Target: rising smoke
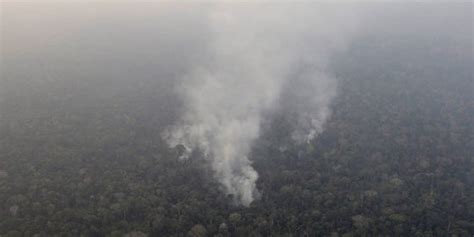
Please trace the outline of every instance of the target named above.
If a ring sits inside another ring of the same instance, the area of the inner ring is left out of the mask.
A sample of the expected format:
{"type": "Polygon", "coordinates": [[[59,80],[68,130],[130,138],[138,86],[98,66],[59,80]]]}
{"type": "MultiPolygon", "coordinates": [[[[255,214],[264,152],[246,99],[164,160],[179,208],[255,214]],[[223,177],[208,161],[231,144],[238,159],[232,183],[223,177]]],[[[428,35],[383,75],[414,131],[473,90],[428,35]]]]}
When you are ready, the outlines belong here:
{"type": "Polygon", "coordinates": [[[320,133],[330,114],[330,103],[336,94],[336,82],[327,70],[328,58],[336,51],[344,48],[354,28],[354,12],[338,5],[307,3],[290,4],[286,3],[255,3],[235,4],[226,3],[213,6],[209,19],[212,37],[207,55],[191,69],[177,89],[185,104],[185,111],[180,120],[164,134],[170,146],[183,145],[188,149],[185,156],[198,149],[210,161],[216,178],[222,185],[225,192],[233,195],[237,203],[247,206],[259,196],[256,186],[257,175],[248,156],[253,143],[260,136],[260,126],[266,113],[277,110],[287,110],[296,115],[295,128],[292,137],[295,142],[300,143],[308,142],[320,133]]]}

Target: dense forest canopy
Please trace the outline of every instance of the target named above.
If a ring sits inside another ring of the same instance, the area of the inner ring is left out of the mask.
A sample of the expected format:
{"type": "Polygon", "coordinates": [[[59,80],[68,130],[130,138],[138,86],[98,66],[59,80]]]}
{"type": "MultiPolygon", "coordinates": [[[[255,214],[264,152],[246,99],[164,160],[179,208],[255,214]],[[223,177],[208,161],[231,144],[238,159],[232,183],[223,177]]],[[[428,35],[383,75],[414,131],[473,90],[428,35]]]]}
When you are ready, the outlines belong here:
{"type": "Polygon", "coordinates": [[[343,48],[332,53],[327,61],[327,73],[337,81],[337,92],[330,104],[331,113],[324,125],[324,130],[308,143],[298,143],[291,139],[295,126],[294,115],[285,110],[271,112],[262,123],[259,136],[252,144],[248,155],[252,168],[259,174],[255,185],[260,195],[247,206],[238,204],[215,176],[212,162],[197,150],[187,159],[180,159],[185,146],[169,146],[162,133],[182,117],[186,103],[173,88],[186,82],[186,69],[200,61],[210,60],[202,56],[209,46],[212,37],[207,22],[209,6],[203,3],[188,3],[186,7],[165,3],[110,4],[2,3],[0,102],[0,236],[369,236],[472,236],[474,231],[474,105],[472,3],[393,3],[365,4],[356,30],[343,48]]]}

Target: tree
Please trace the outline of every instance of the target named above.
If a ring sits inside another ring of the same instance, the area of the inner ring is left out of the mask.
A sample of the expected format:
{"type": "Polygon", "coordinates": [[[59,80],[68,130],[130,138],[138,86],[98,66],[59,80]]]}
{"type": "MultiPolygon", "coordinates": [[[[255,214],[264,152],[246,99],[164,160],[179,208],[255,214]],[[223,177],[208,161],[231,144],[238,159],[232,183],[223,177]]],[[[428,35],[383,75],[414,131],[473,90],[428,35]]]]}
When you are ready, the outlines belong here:
{"type": "Polygon", "coordinates": [[[207,236],[207,232],[206,228],[203,225],[197,224],[195,225],[194,225],[188,233],[187,236],[190,237],[203,237],[207,236]]]}

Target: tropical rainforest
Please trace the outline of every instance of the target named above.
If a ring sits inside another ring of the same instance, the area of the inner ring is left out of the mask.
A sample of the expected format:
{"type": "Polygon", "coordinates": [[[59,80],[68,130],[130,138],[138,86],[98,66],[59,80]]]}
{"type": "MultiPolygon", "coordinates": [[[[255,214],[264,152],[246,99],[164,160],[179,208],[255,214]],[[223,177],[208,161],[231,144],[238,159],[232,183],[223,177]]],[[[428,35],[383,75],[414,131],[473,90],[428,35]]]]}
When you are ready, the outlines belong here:
{"type": "MultiPolygon", "coordinates": [[[[184,146],[169,146],[162,136],[164,130],[178,118],[183,109],[170,88],[179,68],[172,71],[140,61],[152,55],[138,49],[130,60],[116,58],[117,54],[134,53],[119,51],[102,63],[90,63],[88,70],[116,70],[110,73],[84,71],[68,65],[85,63],[70,53],[49,52],[45,57],[10,56],[3,62],[0,119],[0,236],[130,236],[333,236],[472,236],[474,232],[474,94],[472,44],[472,21],[461,17],[464,25],[427,29],[422,20],[403,26],[385,26],[357,35],[345,49],[331,55],[329,70],[337,82],[337,94],[330,105],[331,113],[322,132],[308,143],[296,143],[291,140],[292,120],[285,112],[262,124],[259,138],[253,143],[248,157],[259,176],[255,184],[260,196],[247,206],[239,205],[231,194],[226,193],[214,175],[207,159],[198,152],[188,159],[180,159],[184,146]],[[47,68],[55,64],[68,64],[54,70],[47,68]],[[60,80],[69,73],[74,80],[60,80]],[[133,83],[122,78],[136,76],[133,83]]],[[[164,52],[174,56],[168,59],[170,64],[186,59],[186,52],[164,52]]],[[[422,9],[407,14],[415,20],[422,9]]],[[[133,39],[118,39],[119,44],[133,42],[133,39]]],[[[95,57],[107,57],[91,53],[95,57]]]]}

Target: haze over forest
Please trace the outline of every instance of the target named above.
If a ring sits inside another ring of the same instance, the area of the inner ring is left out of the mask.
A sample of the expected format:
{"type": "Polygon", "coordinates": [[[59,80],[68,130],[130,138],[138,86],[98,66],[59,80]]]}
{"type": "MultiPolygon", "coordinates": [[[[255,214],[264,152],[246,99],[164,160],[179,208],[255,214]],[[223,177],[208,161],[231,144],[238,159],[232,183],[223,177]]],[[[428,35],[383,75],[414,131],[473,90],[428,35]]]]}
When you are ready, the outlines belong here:
{"type": "Polygon", "coordinates": [[[0,236],[389,236],[472,236],[474,232],[474,145],[473,2],[386,2],[260,1],[242,2],[222,1],[155,2],[109,1],[64,2],[60,1],[1,1],[0,10],[0,236]]]}

